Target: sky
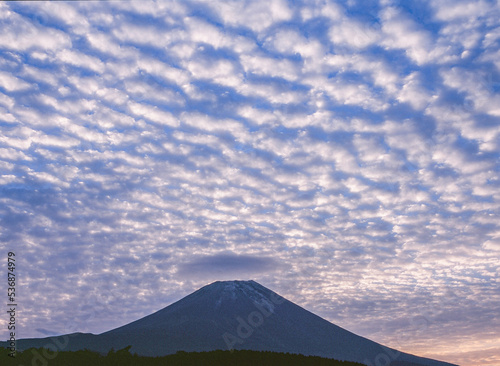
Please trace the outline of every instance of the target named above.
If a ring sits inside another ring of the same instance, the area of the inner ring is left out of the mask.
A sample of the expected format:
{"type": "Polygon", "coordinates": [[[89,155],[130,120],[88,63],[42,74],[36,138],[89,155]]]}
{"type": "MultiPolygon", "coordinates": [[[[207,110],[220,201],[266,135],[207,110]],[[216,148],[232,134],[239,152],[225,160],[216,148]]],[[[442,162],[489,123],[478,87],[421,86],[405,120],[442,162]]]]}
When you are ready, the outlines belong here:
{"type": "MultiPolygon", "coordinates": [[[[49,336],[77,331],[99,333],[126,324],[160,309],[215,280],[252,279],[301,306],[350,331],[399,350],[463,365],[500,365],[500,219],[500,2],[491,0],[361,0],[248,1],[187,0],[183,1],[0,2],[0,241],[5,263],[8,250],[17,254],[18,338],[49,336]]],[[[7,339],[7,316],[0,318],[0,334],[7,339]]]]}

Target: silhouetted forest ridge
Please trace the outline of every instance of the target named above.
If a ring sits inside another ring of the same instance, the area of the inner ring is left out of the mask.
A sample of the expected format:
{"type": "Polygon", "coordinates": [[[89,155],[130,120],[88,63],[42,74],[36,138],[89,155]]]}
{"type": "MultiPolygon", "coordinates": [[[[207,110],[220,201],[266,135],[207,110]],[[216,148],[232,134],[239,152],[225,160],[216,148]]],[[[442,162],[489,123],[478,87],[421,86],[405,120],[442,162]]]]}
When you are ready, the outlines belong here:
{"type": "Polygon", "coordinates": [[[179,351],[175,354],[159,357],[145,357],[129,353],[130,346],[118,351],[112,350],[106,355],[87,350],[79,351],[66,351],[54,352],[50,350],[41,348],[33,348],[17,353],[15,358],[8,356],[9,350],[5,348],[0,348],[1,354],[0,364],[6,366],[30,365],[59,366],[77,365],[110,366],[161,366],[173,365],[178,366],[216,366],[272,366],[276,365],[293,366],[364,366],[359,363],[329,359],[315,356],[307,356],[296,354],[239,350],[232,351],[188,352],[179,351]]]}

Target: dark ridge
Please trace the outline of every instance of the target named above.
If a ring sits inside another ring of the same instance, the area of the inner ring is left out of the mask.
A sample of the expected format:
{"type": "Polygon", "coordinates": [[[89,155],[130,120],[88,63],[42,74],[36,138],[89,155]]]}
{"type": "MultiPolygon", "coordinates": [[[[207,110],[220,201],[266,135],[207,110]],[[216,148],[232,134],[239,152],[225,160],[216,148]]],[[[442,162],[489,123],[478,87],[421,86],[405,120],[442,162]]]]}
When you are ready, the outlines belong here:
{"type": "MultiPolygon", "coordinates": [[[[86,366],[90,365],[101,366],[115,365],[126,366],[163,366],[174,365],[193,366],[233,365],[244,366],[269,365],[298,366],[364,366],[358,363],[322,358],[315,356],[307,356],[292,354],[239,350],[241,351],[224,351],[196,352],[188,353],[181,350],[175,354],[161,357],[147,357],[129,353],[131,345],[121,350],[116,351],[112,350],[105,355],[87,350],[77,351],[64,351],[56,353],[50,353],[51,359],[47,364],[51,366],[86,366]]],[[[42,359],[48,350],[41,348],[37,349],[33,348],[18,353],[15,358],[5,356],[9,351],[4,348],[0,348],[0,357],[8,359],[1,365],[10,366],[27,365],[40,363],[45,364],[42,359]]]]}

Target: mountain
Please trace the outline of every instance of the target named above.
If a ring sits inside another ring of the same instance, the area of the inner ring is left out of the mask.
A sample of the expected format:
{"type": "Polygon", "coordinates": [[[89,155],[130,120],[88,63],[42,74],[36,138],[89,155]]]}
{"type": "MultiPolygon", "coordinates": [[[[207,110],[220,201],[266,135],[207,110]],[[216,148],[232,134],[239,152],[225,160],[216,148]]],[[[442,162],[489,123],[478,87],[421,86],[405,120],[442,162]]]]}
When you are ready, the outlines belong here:
{"type": "MultiPolygon", "coordinates": [[[[160,356],[175,353],[180,350],[188,352],[201,351],[241,349],[260,351],[269,351],[319,356],[363,363],[368,365],[415,366],[451,366],[452,364],[424,358],[400,352],[354,334],[325,320],[293,303],[254,281],[223,281],[210,284],[157,312],[131,323],[98,335],[78,333],[51,338],[18,340],[17,348],[21,350],[33,347],[46,347],[51,343],[60,349],[69,350],[87,349],[105,353],[112,348],[118,350],[132,344],[131,352],[146,356],[160,356]]],[[[0,342],[0,346],[7,347],[4,342],[0,342]]]]}

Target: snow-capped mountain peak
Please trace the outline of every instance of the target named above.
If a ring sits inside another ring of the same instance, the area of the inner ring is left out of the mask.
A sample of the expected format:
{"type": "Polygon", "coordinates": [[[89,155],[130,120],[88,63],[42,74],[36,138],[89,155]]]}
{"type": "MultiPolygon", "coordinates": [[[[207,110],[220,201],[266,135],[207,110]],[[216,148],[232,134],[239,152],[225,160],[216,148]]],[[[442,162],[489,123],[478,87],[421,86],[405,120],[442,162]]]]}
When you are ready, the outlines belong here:
{"type": "MultiPolygon", "coordinates": [[[[175,353],[181,350],[189,352],[240,349],[304,354],[376,365],[384,359],[384,365],[419,366],[453,366],[447,363],[419,357],[400,352],[354,334],[304,309],[254,281],[220,281],[207,285],[176,302],[150,315],[128,324],[99,335],[83,334],[69,336],[68,350],[88,349],[106,353],[112,348],[119,349],[132,345],[131,352],[148,356],[160,356],[175,353]]],[[[18,349],[44,346],[48,339],[35,339],[33,340],[18,340],[18,349]]]]}

